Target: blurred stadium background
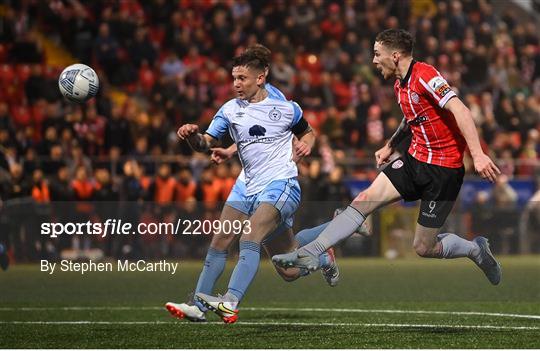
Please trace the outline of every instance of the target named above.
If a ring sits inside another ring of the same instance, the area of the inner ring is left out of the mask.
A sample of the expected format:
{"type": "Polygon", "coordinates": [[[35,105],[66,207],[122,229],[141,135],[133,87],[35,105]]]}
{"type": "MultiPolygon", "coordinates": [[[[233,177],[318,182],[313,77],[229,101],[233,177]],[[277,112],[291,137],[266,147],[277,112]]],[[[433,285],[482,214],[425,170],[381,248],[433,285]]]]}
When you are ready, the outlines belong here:
{"type": "MultiPolygon", "coordinates": [[[[0,0],[0,200],[0,242],[6,243],[14,263],[65,257],[82,259],[95,257],[172,258],[203,258],[209,236],[157,236],[99,239],[90,237],[51,239],[39,235],[39,224],[46,221],[97,221],[112,218],[151,222],[216,217],[241,167],[236,161],[215,167],[209,164],[208,155],[193,154],[185,143],[179,143],[174,132],[185,122],[208,126],[214,112],[233,95],[230,73],[230,59],[250,44],[262,43],[273,51],[270,81],[303,107],[304,115],[319,134],[313,156],[299,164],[303,204],[296,217],[297,229],[327,221],[335,208],[344,205],[377,174],[373,154],[394,131],[402,118],[390,82],[384,82],[371,64],[374,35],[385,28],[401,27],[410,30],[416,38],[415,57],[436,66],[471,109],[485,149],[496,161],[504,174],[494,186],[475,177],[467,157],[467,177],[447,227],[471,237],[480,233],[490,238],[496,254],[540,253],[540,193],[538,189],[540,138],[540,13],[538,1],[434,0],[360,0],[328,1],[316,0],[270,1],[154,0],[150,1],[0,0]],[[66,65],[79,61],[96,69],[101,81],[99,96],[83,106],[63,102],[57,88],[57,77],[66,65]]],[[[402,257],[414,254],[410,248],[417,207],[399,204],[381,212],[371,218],[372,238],[352,237],[339,248],[340,255],[402,257]]]]}

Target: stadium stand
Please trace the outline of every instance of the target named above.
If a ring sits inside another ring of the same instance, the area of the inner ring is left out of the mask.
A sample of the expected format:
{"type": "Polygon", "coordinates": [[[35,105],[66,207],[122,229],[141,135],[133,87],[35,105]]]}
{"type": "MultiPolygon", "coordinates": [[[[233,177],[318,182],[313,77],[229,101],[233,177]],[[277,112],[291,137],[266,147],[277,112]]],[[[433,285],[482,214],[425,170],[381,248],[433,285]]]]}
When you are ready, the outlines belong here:
{"type": "MultiPolygon", "coordinates": [[[[76,1],[49,0],[45,1],[4,1],[0,9],[0,198],[4,205],[0,221],[6,230],[0,234],[9,245],[12,257],[21,260],[31,260],[46,255],[56,255],[66,248],[100,247],[109,256],[136,255],[150,257],[200,254],[205,237],[190,242],[167,238],[165,248],[158,238],[119,239],[112,242],[48,242],[37,234],[39,218],[53,217],[61,222],[71,216],[97,220],[111,214],[93,208],[91,203],[121,201],[130,204],[118,209],[121,216],[150,221],[204,213],[205,218],[216,217],[216,203],[223,201],[240,168],[235,161],[217,169],[209,167],[206,155],[195,155],[187,145],[178,143],[175,133],[180,124],[191,122],[207,126],[217,108],[233,96],[230,73],[230,58],[248,46],[260,42],[272,50],[274,60],[269,80],[303,107],[305,116],[320,136],[313,157],[300,164],[305,199],[347,203],[349,195],[342,190],[375,176],[373,154],[394,131],[402,118],[389,83],[383,82],[371,64],[374,35],[383,29],[401,27],[410,30],[416,37],[415,57],[436,66],[471,109],[485,148],[496,159],[506,177],[488,193],[476,191],[462,209],[470,219],[469,229],[490,224],[499,233],[495,251],[510,252],[531,251],[527,240],[519,240],[517,227],[494,224],[493,218],[519,218],[517,213],[535,192],[540,146],[540,43],[537,12],[522,16],[519,8],[485,0],[419,1],[345,1],[251,1],[171,0],[76,1]],[[74,105],[61,100],[56,81],[64,66],[79,61],[95,68],[102,82],[98,97],[86,105],[74,105]],[[50,204],[77,200],[91,201],[62,211],[50,204]],[[29,210],[39,214],[34,221],[24,221],[29,210]],[[479,216],[486,208],[495,209],[479,216]]],[[[373,239],[367,252],[378,255],[378,239],[373,239]]],[[[317,213],[322,218],[330,216],[331,209],[317,213]]],[[[318,220],[301,218],[299,223],[310,224],[318,220]]],[[[537,211],[528,211],[533,222],[537,211]]]]}

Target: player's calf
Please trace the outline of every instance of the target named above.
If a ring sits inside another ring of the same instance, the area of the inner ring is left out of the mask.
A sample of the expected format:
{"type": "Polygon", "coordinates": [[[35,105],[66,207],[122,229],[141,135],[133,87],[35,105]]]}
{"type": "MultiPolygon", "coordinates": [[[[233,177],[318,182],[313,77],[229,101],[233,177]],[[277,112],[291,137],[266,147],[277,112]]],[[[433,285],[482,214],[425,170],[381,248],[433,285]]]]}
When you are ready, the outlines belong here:
{"type": "Polygon", "coordinates": [[[425,241],[415,240],[413,243],[413,247],[418,256],[426,258],[442,258],[441,255],[441,248],[440,244],[436,243],[435,244],[423,242],[425,241]]]}
{"type": "Polygon", "coordinates": [[[298,278],[302,276],[300,269],[296,268],[285,268],[278,266],[274,261],[273,263],[275,268],[277,272],[284,281],[288,282],[292,282],[298,279],[298,278]]]}

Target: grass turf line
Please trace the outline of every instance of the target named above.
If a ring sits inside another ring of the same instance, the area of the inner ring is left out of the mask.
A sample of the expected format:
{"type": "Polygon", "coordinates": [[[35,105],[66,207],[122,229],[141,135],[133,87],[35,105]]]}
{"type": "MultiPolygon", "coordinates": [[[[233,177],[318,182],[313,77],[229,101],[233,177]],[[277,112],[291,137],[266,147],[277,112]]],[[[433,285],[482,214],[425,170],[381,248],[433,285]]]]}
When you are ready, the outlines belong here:
{"type": "MultiPolygon", "coordinates": [[[[60,273],[50,276],[40,272],[38,266],[18,266],[0,275],[0,321],[107,321],[113,324],[56,325],[52,324],[0,324],[0,348],[7,348],[319,348],[540,348],[540,330],[519,330],[464,328],[458,326],[540,327],[540,320],[496,316],[398,313],[354,313],[337,311],[309,312],[298,310],[302,308],[464,311],[540,315],[540,256],[503,257],[503,283],[496,287],[491,286],[476,267],[467,260],[405,260],[355,259],[341,260],[342,280],[337,288],[327,288],[319,273],[291,284],[281,281],[267,262],[262,265],[255,283],[249,290],[243,307],[272,307],[276,310],[241,310],[240,321],[250,324],[225,325],[213,324],[203,326],[174,320],[161,307],[167,300],[180,301],[194,287],[202,262],[182,262],[176,275],[161,273],[96,273],[81,275],[74,273],[60,273]],[[54,307],[95,306],[99,309],[59,310],[54,307]],[[38,311],[21,311],[16,307],[48,307],[38,311]],[[145,324],[115,324],[116,322],[141,321],[145,324]],[[131,309],[102,309],[108,307],[127,307],[131,309]],[[379,326],[366,327],[359,324],[383,324],[379,326]],[[154,320],[161,324],[146,324],[154,320]]],[[[216,291],[223,291],[233,265],[229,265],[216,291]]],[[[215,322],[215,316],[209,315],[209,320],[215,322]]]]}

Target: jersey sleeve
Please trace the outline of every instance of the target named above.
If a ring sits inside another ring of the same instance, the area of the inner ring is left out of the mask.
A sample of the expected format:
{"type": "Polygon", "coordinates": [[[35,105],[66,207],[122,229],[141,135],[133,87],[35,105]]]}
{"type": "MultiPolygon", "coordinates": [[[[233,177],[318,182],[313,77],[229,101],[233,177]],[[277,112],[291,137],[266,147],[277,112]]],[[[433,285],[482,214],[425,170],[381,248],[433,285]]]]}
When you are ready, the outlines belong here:
{"type": "Polygon", "coordinates": [[[446,104],[448,100],[457,94],[453,91],[448,83],[440,74],[436,69],[432,67],[428,67],[420,73],[419,81],[423,89],[424,96],[429,100],[438,104],[442,108],[446,104]]]}
{"type": "Polygon", "coordinates": [[[293,127],[301,120],[303,116],[303,112],[301,108],[296,102],[292,101],[291,102],[291,103],[293,107],[293,117],[291,125],[291,127],[293,127]]]}
{"type": "Polygon", "coordinates": [[[278,100],[287,101],[287,100],[284,94],[277,88],[271,84],[270,83],[266,83],[265,87],[269,94],[269,96],[278,100]]]}
{"type": "Polygon", "coordinates": [[[222,106],[213,118],[213,119],[205,133],[216,139],[220,140],[227,131],[228,131],[230,123],[228,119],[223,112],[224,108],[222,106]]]}

